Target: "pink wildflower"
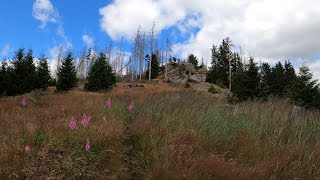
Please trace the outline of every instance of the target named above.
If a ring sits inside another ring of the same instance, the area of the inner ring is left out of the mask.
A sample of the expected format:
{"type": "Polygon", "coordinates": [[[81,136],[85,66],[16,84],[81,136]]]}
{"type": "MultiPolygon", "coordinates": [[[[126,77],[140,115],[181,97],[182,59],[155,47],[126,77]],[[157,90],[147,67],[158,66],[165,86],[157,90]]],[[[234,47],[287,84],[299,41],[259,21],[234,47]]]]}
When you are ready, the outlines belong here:
{"type": "Polygon", "coordinates": [[[27,105],[27,101],[24,97],[21,101],[21,105],[24,106],[26,106],[27,105]]]}
{"type": "Polygon", "coordinates": [[[89,151],[91,147],[89,140],[87,140],[87,142],[85,146],[86,151],[89,151]]]}
{"type": "Polygon", "coordinates": [[[133,108],[134,110],[134,102],[133,101],[129,104],[128,109],[130,112],[133,108]]]}
{"type": "Polygon", "coordinates": [[[61,111],[64,112],[65,110],[64,105],[61,106],[61,111]]]}
{"type": "Polygon", "coordinates": [[[110,109],[112,104],[110,97],[109,99],[108,97],[107,104],[108,109],[110,109]]]}
{"type": "Polygon", "coordinates": [[[73,116],[69,124],[69,127],[72,129],[76,129],[77,127],[77,122],[75,118],[73,116]]]}
{"type": "Polygon", "coordinates": [[[25,147],[25,151],[26,153],[30,153],[30,146],[26,145],[25,147]]]}
{"type": "Polygon", "coordinates": [[[86,127],[88,124],[90,120],[90,117],[87,117],[85,113],[84,113],[81,121],[81,125],[82,123],[83,127],[86,127]]]}

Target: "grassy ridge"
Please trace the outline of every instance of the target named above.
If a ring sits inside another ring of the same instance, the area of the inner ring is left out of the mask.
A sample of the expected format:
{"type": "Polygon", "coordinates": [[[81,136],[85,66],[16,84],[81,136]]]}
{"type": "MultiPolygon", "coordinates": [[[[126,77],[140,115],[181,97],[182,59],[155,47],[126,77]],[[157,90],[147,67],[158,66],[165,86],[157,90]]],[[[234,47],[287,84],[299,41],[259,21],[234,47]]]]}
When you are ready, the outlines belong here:
{"type": "Polygon", "coordinates": [[[97,178],[120,179],[225,179],[269,179],[320,178],[319,144],[319,112],[301,110],[296,113],[292,113],[292,106],[284,101],[275,101],[263,103],[255,102],[248,102],[232,106],[213,98],[208,95],[172,87],[151,86],[144,89],[134,89],[118,88],[107,94],[86,93],[81,91],[74,91],[68,94],[54,95],[50,93],[43,96],[28,95],[29,102],[25,108],[20,105],[21,97],[4,98],[0,100],[0,118],[1,122],[0,137],[0,177],[23,178],[38,178],[51,177],[67,179],[88,179],[97,178]],[[84,112],[94,118],[86,129],[80,125],[80,120],[84,112]],[[72,116],[78,120],[78,129],[72,130],[68,127],[72,116]],[[113,102],[110,110],[106,106],[106,101],[109,96],[113,102]],[[91,144],[91,149],[87,152],[84,147],[88,139],[91,144]],[[32,148],[30,153],[24,153],[24,145],[28,145],[32,148]],[[133,100],[135,105],[134,110],[128,110],[128,106],[133,100]],[[64,111],[60,110],[62,105],[66,107],[64,111]]]}

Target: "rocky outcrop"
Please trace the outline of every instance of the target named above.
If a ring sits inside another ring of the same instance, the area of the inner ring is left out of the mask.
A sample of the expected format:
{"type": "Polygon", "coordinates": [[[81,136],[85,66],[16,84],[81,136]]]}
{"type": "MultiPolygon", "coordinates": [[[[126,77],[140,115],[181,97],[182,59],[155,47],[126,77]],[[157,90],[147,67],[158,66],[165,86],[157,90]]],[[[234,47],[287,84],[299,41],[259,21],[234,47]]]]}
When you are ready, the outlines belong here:
{"type": "Polygon", "coordinates": [[[188,77],[186,76],[169,76],[168,78],[170,82],[172,82],[174,84],[184,84],[188,82],[188,77]]]}
{"type": "Polygon", "coordinates": [[[204,74],[192,74],[194,75],[190,75],[189,78],[190,81],[193,82],[198,83],[207,81],[206,80],[206,75],[204,74]]]}
{"type": "Polygon", "coordinates": [[[173,64],[168,64],[168,78],[171,83],[178,84],[185,84],[188,82],[200,83],[206,81],[206,69],[196,69],[193,64],[187,63],[180,63],[182,64],[174,63],[175,64],[171,63],[173,64]]]}

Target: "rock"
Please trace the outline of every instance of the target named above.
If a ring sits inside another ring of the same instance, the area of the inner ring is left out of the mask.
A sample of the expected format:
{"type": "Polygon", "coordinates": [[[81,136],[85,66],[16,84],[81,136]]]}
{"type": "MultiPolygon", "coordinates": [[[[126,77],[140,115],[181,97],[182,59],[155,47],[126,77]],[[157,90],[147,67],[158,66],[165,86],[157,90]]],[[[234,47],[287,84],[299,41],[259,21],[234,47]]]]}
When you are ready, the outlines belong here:
{"type": "Polygon", "coordinates": [[[191,73],[194,73],[195,72],[195,68],[193,64],[189,63],[185,63],[184,66],[185,66],[185,70],[191,73]]]}
{"type": "Polygon", "coordinates": [[[186,76],[170,76],[169,78],[170,82],[174,83],[175,84],[183,84],[187,83],[188,79],[188,77],[186,76]]]}
{"type": "Polygon", "coordinates": [[[206,80],[206,75],[202,74],[193,74],[192,76],[191,74],[189,78],[191,82],[200,83],[201,82],[205,82],[206,80]]]}

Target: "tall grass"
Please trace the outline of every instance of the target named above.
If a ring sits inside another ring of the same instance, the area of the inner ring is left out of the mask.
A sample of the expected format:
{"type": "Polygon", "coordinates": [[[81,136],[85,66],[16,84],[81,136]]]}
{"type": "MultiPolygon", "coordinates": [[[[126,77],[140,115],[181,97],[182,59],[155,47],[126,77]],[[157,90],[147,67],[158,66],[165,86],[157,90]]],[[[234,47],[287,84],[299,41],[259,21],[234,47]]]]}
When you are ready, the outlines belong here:
{"type": "Polygon", "coordinates": [[[78,179],[292,179],[296,178],[311,179],[320,178],[319,123],[319,112],[302,110],[292,113],[293,106],[285,101],[255,102],[247,102],[235,105],[229,105],[205,93],[198,93],[188,89],[160,85],[156,86],[150,85],[143,89],[131,89],[120,86],[108,94],[87,93],[77,90],[67,94],[55,95],[50,92],[42,96],[26,95],[29,103],[22,108],[20,102],[23,97],[0,98],[0,118],[1,122],[0,135],[0,177],[17,179],[26,178],[36,179],[47,178],[78,179]],[[79,123],[83,113],[93,117],[86,129],[79,123]],[[78,120],[78,127],[74,131],[68,127],[72,116],[78,120]],[[85,148],[86,140],[90,140],[91,147],[88,152],[85,148]],[[111,109],[107,108],[106,102],[109,97],[112,101],[111,109]],[[24,151],[25,144],[32,148],[29,154],[24,151]],[[133,101],[135,107],[129,111],[128,106],[133,101]],[[65,109],[61,110],[62,104],[65,109]]]}

